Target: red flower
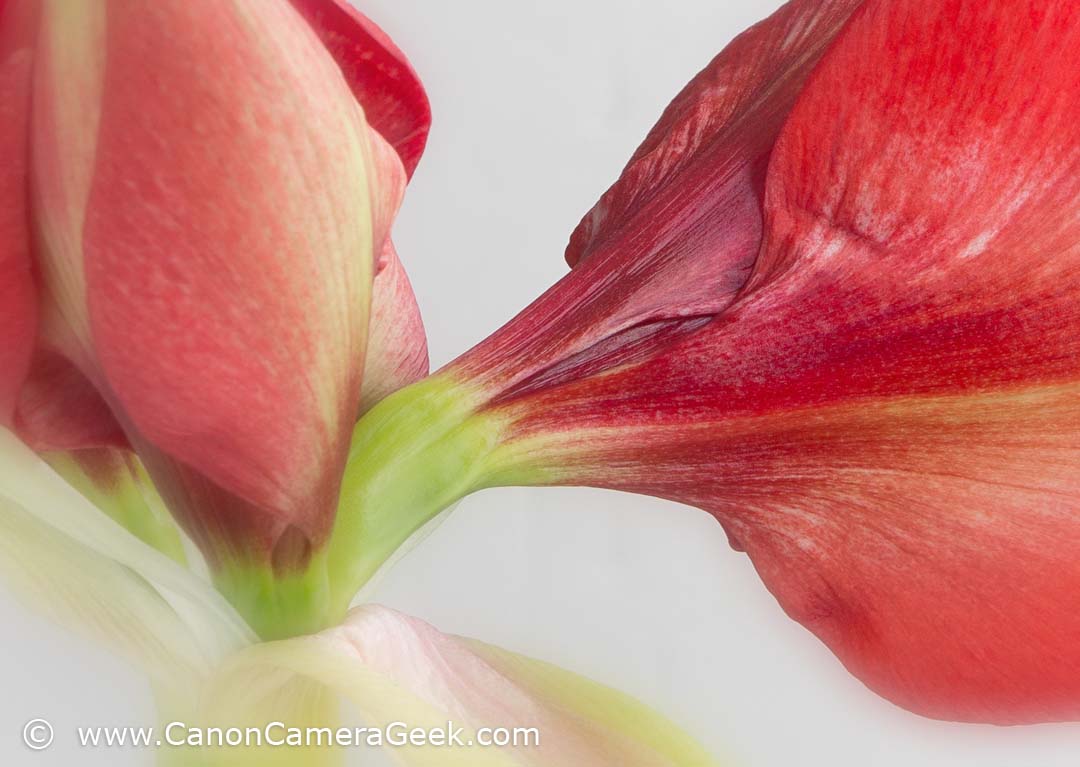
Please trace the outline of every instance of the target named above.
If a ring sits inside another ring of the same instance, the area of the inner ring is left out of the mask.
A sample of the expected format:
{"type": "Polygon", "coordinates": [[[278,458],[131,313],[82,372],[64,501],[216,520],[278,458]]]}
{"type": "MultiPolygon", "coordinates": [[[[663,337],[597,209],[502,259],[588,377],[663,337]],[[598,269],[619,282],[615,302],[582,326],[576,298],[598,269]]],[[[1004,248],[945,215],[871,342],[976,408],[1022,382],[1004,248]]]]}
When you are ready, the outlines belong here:
{"type": "Polygon", "coordinates": [[[460,479],[440,464],[438,508],[471,489],[498,484],[588,484],[675,499],[709,510],[748,554],[785,610],[816,633],[867,685],[905,706],[932,716],[1002,722],[1056,719],[1080,714],[1080,485],[1080,72],[1080,5],[1062,0],[868,0],[864,3],[797,0],[739,38],[679,95],[615,184],[575,232],[567,254],[573,271],[501,330],[430,380],[383,403],[357,432],[357,468],[397,428],[429,429],[430,456],[460,451],[460,479]],[[408,426],[419,404],[428,408],[424,425],[408,426]]]}

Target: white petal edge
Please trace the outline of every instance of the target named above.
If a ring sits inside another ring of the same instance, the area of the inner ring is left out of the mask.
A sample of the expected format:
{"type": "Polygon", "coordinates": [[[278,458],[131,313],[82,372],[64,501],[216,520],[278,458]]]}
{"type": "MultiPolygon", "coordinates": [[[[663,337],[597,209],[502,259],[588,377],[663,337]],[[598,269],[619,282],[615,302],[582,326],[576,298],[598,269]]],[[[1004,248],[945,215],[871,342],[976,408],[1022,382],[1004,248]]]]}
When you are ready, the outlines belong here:
{"type": "Polygon", "coordinates": [[[235,610],[205,581],[135,537],[82,496],[9,431],[0,429],[0,566],[1,571],[30,606],[71,628],[112,645],[153,677],[167,683],[176,678],[188,685],[194,680],[183,675],[196,673],[204,677],[226,656],[257,641],[235,610]]]}

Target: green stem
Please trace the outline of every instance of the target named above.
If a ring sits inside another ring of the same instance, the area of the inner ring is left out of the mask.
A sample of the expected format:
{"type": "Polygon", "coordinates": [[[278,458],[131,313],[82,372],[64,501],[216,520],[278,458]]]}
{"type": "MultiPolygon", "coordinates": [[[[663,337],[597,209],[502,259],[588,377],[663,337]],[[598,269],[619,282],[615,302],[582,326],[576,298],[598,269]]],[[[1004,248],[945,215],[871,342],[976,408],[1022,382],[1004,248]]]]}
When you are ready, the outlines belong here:
{"type": "Polygon", "coordinates": [[[43,454],[43,458],[62,477],[85,497],[135,536],[180,564],[186,564],[186,558],[179,530],[142,465],[134,457],[122,455],[120,451],[92,450],[84,452],[105,462],[96,472],[90,471],[86,463],[77,459],[78,453],[55,452],[43,454]]]}
{"type": "Polygon", "coordinates": [[[445,374],[438,374],[391,395],[365,415],[354,431],[334,532],[330,544],[328,564],[333,602],[346,604],[417,530],[465,495],[488,485],[491,453],[499,443],[505,424],[498,418],[475,413],[480,397],[445,374]]]}
{"type": "Polygon", "coordinates": [[[323,550],[314,554],[306,569],[293,573],[276,573],[263,562],[227,561],[213,575],[214,585],[220,593],[224,594],[260,638],[267,641],[315,633],[339,623],[344,617],[349,605],[335,605],[331,601],[327,575],[327,552],[323,550]]]}

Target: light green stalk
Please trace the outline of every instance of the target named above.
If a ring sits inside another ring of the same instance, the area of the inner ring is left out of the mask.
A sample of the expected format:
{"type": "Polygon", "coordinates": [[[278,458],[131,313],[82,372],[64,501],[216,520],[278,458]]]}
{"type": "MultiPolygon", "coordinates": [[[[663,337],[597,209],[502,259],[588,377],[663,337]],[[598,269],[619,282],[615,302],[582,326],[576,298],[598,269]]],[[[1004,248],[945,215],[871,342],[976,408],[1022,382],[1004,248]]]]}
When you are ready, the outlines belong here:
{"type": "Polygon", "coordinates": [[[181,564],[185,563],[186,557],[180,532],[142,465],[134,456],[125,456],[106,485],[95,479],[73,455],[65,452],[54,452],[42,456],[51,467],[86,498],[139,539],[181,564]]]}
{"type": "Polygon", "coordinates": [[[348,608],[348,604],[332,604],[327,573],[327,553],[324,549],[313,556],[306,569],[292,573],[276,573],[264,563],[252,563],[239,560],[227,560],[220,564],[213,574],[214,585],[231,603],[262,640],[282,639],[316,632],[340,622],[348,608]]]}
{"type": "Polygon", "coordinates": [[[334,603],[347,603],[413,534],[466,494],[490,485],[491,455],[499,442],[506,424],[497,417],[474,413],[479,397],[443,373],[409,386],[385,399],[361,419],[354,431],[329,553],[329,571],[334,603]]]}

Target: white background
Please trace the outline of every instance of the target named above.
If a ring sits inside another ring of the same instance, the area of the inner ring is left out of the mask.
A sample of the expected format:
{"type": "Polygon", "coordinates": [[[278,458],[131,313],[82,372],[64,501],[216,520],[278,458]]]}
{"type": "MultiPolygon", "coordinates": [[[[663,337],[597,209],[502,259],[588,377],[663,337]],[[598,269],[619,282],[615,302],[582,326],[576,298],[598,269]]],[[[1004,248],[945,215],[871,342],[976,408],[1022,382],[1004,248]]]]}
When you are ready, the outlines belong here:
{"type": "MultiPolygon", "coordinates": [[[[552,661],[632,693],[681,723],[726,763],[746,767],[915,767],[1075,767],[1080,761],[1080,728],[1064,726],[1012,729],[944,724],[906,714],[867,691],[808,633],[785,617],[759,582],[746,558],[729,550],[720,527],[702,512],[660,501],[598,491],[511,489],[485,492],[471,498],[382,582],[377,599],[429,620],[444,630],[472,636],[552,661]]],[[[398,247],[413,279],[429,331],[433,363],[440,366],[492,331],[566,271],[561,252],[575,223],[614,178],[670,97],[733,36],[780,4],[769,0],[543,0],[364,0],[362,7],[408,52],[428,87],[436,118],[431,139],[396,228],[398,247]]],[[[76,750],[71,733],[76,725],[152,724],[151,699],[145,683],[118,660],[74,640],[0,596],[0,620],[5,636],[0,662],[0,765],[149,765],[148,754],[76,750]],[[50,717],[59,732],[55,749],[39,755],[22,748],[18,734],[26,719],[50,717]]]]}

